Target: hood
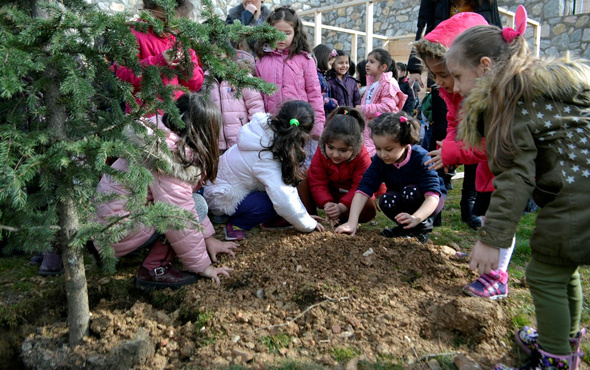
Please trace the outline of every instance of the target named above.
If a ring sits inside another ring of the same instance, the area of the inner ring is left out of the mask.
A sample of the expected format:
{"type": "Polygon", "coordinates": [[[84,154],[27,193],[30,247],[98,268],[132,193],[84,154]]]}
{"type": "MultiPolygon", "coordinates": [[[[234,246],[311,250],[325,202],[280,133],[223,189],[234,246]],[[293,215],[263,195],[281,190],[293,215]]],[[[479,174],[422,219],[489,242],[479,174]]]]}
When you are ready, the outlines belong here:
{"type": "MultiPolygon", "coordinates": [[[[576,61],[567,62],[550,59],[533,61],[522,73],[525,85],[530,86],[530,96],[524,96],[519,100],[531,102],[537,100],[549,99],[558,102],[585,107],[582,111],[586,114],[590,114],[590,66],[576,61]]],[[[478,124],[485,112],[489,110],[494,103],[490,91],[496,83],[494,69],[489,74],[479,79],[476,86],[464,100],[461,113],[462,117],[458,130],[458,138],[463,141],[466,145],[474,147],[481,147],[481,134],[478,128],[478,124]]]]}
{"type": "Polygon", "coordinates": [[[241,128],[238,134],[237,140],[239,149],[243,151],[260,151],[269,147],[274,139],[274,133],[270,127],[268,122],[270,117],[268,114],[259,112],[252,117],[252,120],[241,128]]]}
{"type": "Polygon", "coordinates": [[[413,43],[420,56],[431,55],[435,57],[442,58],[456,37],[469,28],[479,25],[486,25],[488,24],[484,17],[476,13],[468,12],[459,13],[448,19],[440,23],[421,40],[413,43]]]}
{"type": "MultiPolygon", "coordinates": [[[[125,127],[123,133],[129,140],[133,144],[141,149],[144,153],[144,163],[148,168],[190,183],[198,183],[202,177],[202,171],[198,163],[192,165],[186,166],[181,159],[178,153],[179,149],[177,145],[180,137],[170,130],[163,124],[161,115],[156,115],[149,118],[142,119],[142,122],[147,129],[142,132],[137,132],[130,126],[125,127]],[[164,134],[162,139],[155,140],[149,137],[154,135],[155,129],[164,134]],[[166,143],[168,151],[162,145],[162,140],[166,143]]],[[[189,158],[193,156],[192,150],[186,148],[186,156],[189,158]]]]}

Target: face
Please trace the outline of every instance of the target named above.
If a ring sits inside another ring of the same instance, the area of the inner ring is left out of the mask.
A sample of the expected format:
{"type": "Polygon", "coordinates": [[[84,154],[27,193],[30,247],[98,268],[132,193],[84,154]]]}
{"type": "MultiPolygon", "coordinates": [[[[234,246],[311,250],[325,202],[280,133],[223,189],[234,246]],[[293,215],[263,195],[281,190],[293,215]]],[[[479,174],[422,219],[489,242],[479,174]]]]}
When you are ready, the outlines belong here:
{"type": "Polygon", "coordinates": [[[375,76],[379,76],[384,72],[388,65],[382,64],[377,60],[373,54],[370,54],[367,59],[366,70],[366,74],[375,77],[375,76]]]}
{"type": "Polygon", "coordinates": [[[332,69],[332,67],[336,59],[337,58],[329,58],[327,65],[328,65],[328,70],[332,69]]]}
{"type": "Polygon", "coordinates": [[[335,164],[339,164],[343,162],[348,161],[351,157],[353,153],[353,147],[349,146],[342,140],[332,140],[331,142],[327,143],[325,149],[327,157],[335,164]]]}
{"type": "Polygon", "coordinates": [[[405,158],[407,147],[402,145],[390,135],[373,135],[372,138],[374,142],[376,150],[376,154],[387,164],[397,163],[402,162],[405,158]]]}
{"type": "Polygon", "coordinates": [[[262,0],[243,0],[243,5],[245,9],[248,6],[246,5],[253,4],[259,11],[261,8],[261,4],[262,0]]]}
{"type": "Polygon", "coordinates": [[[468,95],[471,90],[475,87],[478,79],[484,76],[491,66],[490,58],[482,58],[478,66],[463,65],[459,63],[458,58],[450,56],[452,57],[446,61],[447,67],[454,81],[454,92],[464,97],[468,95]]]}
{"type": "Polygon", "coordinates": [[[286,39],[282,41],[277,41],[277,50],[282,50],[286,49],[290,47],[294,37],[295,32],[293,26],[289,23],[285,21],[278,21],[272,26],[277,30],[282,32],[286,34],[286,39]]]}
{"type": "Polygon", "coordinates": [[[339,56],[335,58],[334,67],[334,69],[340,77],[347,74],[349,69],[349,61],[348,56],[344,55],[345,56],[339,56]]]}
{"type": "Polygon", "coordinates": [[[444,62],[438,59],[430,58],[430,57],[425,59],[425,63],[431,73],[434,77],[436,83],[440,88],[445,89],[448,93],[453,93],[453,89],[454,85],[453,79],[446,66],[444,62]]]}

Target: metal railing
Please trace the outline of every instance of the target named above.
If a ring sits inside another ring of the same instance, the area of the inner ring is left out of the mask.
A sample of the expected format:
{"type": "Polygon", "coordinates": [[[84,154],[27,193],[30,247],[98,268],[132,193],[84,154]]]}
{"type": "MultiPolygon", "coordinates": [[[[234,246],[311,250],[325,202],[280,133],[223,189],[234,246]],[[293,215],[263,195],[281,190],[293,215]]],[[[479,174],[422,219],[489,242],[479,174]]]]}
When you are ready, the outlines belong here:
{"type": "MultiPolygon", "coordinates": [[[[388,0],[355,0],[346,2],[323,7],[315,8],[298,12],[298,16],[313,16],[314,22],[303,21],[303,25],[314,28],[313,35],[314,35],[313,46],[322,43],[322,31],[325,30],[335,31],[352,35],[351,48],[351,59],[356,63],[358,60],[358,40],[359,36],[365,38],[365,45],[370,46],[366,48],[366,55],[372,48],[374,38],[383,41],[383,47],[387,49],[388,42],[402,40],[414,41],[416,34],[409,34],[394,36],[388,36],[375,34],[373,25],[374,13],[374,4],[386,1],[388,0]],[[361,31],[327,25],[322,24],[322,14],[344,8],[365,5],[366,9],[365,30],[361,31]]],[[[528,19],[527,22],[529,27],[533,28],[533,50],[538,57],[540,52],[541,24],[534,20],[528,19]]],[[[503,8],[499,8],[500,14],[506,16],[510,25],[514,27],[514,19],[515,13],[507,10],[503,8]]]]}

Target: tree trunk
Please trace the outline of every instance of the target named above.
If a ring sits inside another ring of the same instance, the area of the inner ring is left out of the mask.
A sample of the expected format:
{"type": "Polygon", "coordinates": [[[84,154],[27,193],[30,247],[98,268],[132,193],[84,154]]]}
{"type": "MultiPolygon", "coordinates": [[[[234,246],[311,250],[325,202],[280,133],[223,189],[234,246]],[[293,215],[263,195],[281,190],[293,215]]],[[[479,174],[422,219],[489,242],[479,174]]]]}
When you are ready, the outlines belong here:
{"type": "Polygon", "coordinates": [[[62,249],[62,257],[65,273],[66,280],[65,284],[68,307],[68,317],[69,339],[70,346],[74,346],[80,343],[84,336],[88,335],[89,329],[89,321],[90,317],[88,301],[87,284],[83,256],[81,249],[73,247],[70,244],[78,230],[78,217],[75,204],[72,198],[59,203],[59,216],[61,229],[60,232],[60,238],[62,249]]]}

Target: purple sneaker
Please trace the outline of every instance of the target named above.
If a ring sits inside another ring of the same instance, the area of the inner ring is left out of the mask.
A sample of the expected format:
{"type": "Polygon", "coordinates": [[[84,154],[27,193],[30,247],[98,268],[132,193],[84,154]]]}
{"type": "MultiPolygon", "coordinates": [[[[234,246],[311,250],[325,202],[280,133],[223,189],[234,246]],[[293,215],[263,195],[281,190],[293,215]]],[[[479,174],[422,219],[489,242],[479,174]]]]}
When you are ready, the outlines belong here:
{"type": "MultiPolygon", "coordinates": [[[[534,350],[538,349],[538,334],[536,330],[528,326],[525,326],[515,332],[515,340],[526,354],[530,355],[534,350]]],[[[570,342],[573,357],[569,369],[576,370],[579,368],[581,358],[585,355],[580,351],[582,340],[586,332],[586,328],[582,328],[575,337],[570,337],[570,342]]]]}
{"type": "Polygon", "coordinates": [[[238,227],[231,224],[232,223],[227,223],[225,227],[224,228],[225,240],[230,241],[238,240],[236,241],[238,241],[246,239],[246,231],[238,227]]]}
{"type": "Polygon", "coordinates": [[[463,287],[463,291],[468,295],[485,298],[493,300],[502,299],[508,296],[507,274],[504,272],[499,272],[491,271],[491,274],[483,274],[472,283],[463,287]]]}

